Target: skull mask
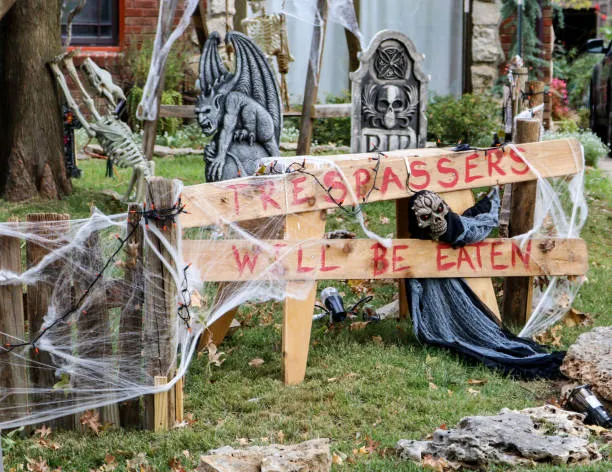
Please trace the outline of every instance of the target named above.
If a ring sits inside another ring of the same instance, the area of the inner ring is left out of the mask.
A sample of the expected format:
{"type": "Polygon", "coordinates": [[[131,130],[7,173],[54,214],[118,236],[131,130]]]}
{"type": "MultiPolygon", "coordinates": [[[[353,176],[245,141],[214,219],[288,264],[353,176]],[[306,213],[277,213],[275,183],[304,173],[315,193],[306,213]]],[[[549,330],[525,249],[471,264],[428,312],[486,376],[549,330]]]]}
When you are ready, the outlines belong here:
{"type": "Polygon", "coordinates": [[[445,201],[436,193],[429,191],[424,191],[417,196],[413,203],[412,210],[414,212],[419,228],[428,228],[431,234],[432,239],[437,240],[447,231],[447,223],[445,217],[449,213],[449,208],[445,201]]]}
{"type": "Polygon", "coordinates": [[[384,125],[387,129],[393,129],[397,123],[397,114],[402,112],[407,108],[407,103],[405,93],[402,89],[394,85],[385,85],[380,88],[378,93],[376,106],[378,111],[384,115],[383,121],[384,125]]]}

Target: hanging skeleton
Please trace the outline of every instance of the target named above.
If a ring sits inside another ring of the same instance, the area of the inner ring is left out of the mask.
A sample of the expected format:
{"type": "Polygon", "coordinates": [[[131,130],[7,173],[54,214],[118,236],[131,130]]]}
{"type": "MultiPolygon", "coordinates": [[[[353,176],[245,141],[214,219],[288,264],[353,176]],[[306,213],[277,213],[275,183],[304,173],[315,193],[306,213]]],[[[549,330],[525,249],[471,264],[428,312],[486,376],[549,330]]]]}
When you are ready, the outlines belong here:
{"type": "Polygon", "coordinates": [[[286,76],[289,71],[289,63],[294,61],[289,49],[288,35],[285,14],[267,14],[265,10],[265,1],[257,0],[249,0],[249,4],[253,13],[255,16],[242,20],[242,24],[245,29],[247,34],[257,45],[264,53],[268,61],[272,66],[272,58],[276,57],[280,79],[280,83],[281,93],[286,111],[290,109],[290,104],[286,76]]]}
{"type": "MultiPolygon", "coordinates": [[[[462,278],[434,278],[430,279],[406,279],[406,288],[415,333],[420,340],[434,345],[451,349],[466,357],[482,362],[488,366],[522,378],[556,378],[561,376],[559,368],[564,356],[562,352],[548,352],[545,348],[530,340],[521,338],[499,325],[493,313],[474,293],[462,278]]],[[[482,241],[498,223],[499,200],[498,189],[494,188],[488,195],[460,215],[453,212],[438,194],[426,190],[418,192],[410,198],[408,220],[412,236],[421,239],[434,239],[457,247],[482,241]]]]}
{"type": "MultiPolygon", "coordinates": [[[[135,201],[142,201],[144,196],[144,179],[154,175],[154,162],[146,160],[128,125],[120,120],[116,112],[109,112],[103,117],[96,108],[92,99],[80,79],[72,58],[76,51],[72,51],[58,56],[49,62],[58,84],[64,93],[68,106],[89,136],[98,140],[111,164],[121,167],[132,167],[133,171],[124,200],[128,201],[135,186],[135,201]],[[80,91],[86,106],[93,118],[93,122],[89,123],[80,111],[79,106],[72,96],[61,68],[63,66],[78,87],[80,91]]],[[[83,64],[83,68],[91,84],[95,88],[99,95],[104,96],[111,107],[116,108],[121,100],[125,101],[125,96],[120,88],[113,83],[111,75],[99,67],[88,57],[83,64]]]]}

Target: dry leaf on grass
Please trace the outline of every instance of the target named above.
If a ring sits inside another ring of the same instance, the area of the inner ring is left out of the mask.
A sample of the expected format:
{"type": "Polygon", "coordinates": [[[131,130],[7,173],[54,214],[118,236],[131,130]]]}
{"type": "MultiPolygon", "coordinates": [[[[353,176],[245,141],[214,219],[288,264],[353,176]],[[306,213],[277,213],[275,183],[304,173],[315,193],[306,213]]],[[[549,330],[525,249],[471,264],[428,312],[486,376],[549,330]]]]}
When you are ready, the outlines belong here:
{"type": "Polygon", "coordinates": [[[475,396],[480,394],[481,392],[478,390],[470,388],[469,389],[468,387],[467,392],[475,396]]]}
{"type": "Polygon", "coordinates": [[[35,434],[41,436],[39,437],[44,439],[51,435],[52,431],[52,429],[43,424],[40,428],[35,430],[35,434]]]}
{"type": "Polygon", "coordinates": [[[30,472],[50,472],[50,469],[46,462],[46,461],[39,457],[39,459],[38,460],[27,458],[26,457],[27,463],[27,470],[30,472]]]}
{"type": "Polygon", "coordinates": [[[264,364],[265,362],[263,359],[259,358],[254,358],[248,362],[248,365],[254,367],[258,367],[264,364]]]}
{"type": "Polygon", "coordinates": [[[332,462],[333,464],[337,464],[339,465],[343,463],[343,462],[346,458],[346,454],[340,453],[333,453],[332,458],[332,462]]]}
{"type": "Polygon", "coordinates": [[[378,336],[373,336],[372,339],[375,343],[381,345],[383,344],[383,340],[381,336],[377,335],[378,336]]]}
{"type": "Polygon", "coordinates": [[[438,386],[434,383],[433,382],[429,382],[429,389],[432,390],[437,390],[438,388],[438,386]]]}
{"type": "Polygon", "coordinates": [[[580,312],[573,308],[571,308],[566,314],[562,320],[563,324],[568,327],[583,326],[591,326],[593,323],[593,319],[592,315],[588,313],[580,312]]]}
{"type": "Polygon", "coordinates": [[[467,383],[470,385],[483,385],[487,383],[489,381],[486,379],[468,379],[467,383]]]}
{"type": "Polygon", "coordinates": [[[388,217],[384,216],[380,216],[380,223],[383,224],[389,224],[390,221],[388,217]]]}
{"type": "Polygon", "coordinates": [[[424,468],[433,470],[437,472],[445,472],[457,470],[461,467],[458,463],[454,463],[446,460],[447,459],[434,457],[431,455],[425,455],[422,459],[421,464],[424,468]]]}
{"type": "Polygon", "coordinates": [[[536,336],[535,335],[535,339],[538,343],[542,344],[546,344],[550,345],[554,347],[561,347],[561,333],[562,325],[556,325],[548,330],[536,336]]]}
{"type": "Polygon", "coordinates": [[[280,444],[283,444],[285,439],[285,435],[283,431],[281,430],[280,429],[277,433],[277,439],[280,444]]]}
{"type": "Polygon", "coordinates": [[[237,441],[239,445],[244,446],[248,445],[250,443],[249,439],[245,438],[237,438],[237,441]]]}
{"type": "Polygon", "coordinates": [[[135,458],[126,461],[126,464],[128,472],[148,472],[152,471],[151,467],[148,462],[145,453],[139,452],[135,458]]]}
{"type": "Polygon", "coordinates": [[[355,331],[364,329],[370,322],[368,321],[364,321],[366,322],[354,322],[350,324],[350,330],[355,331]]]}
{"type": "Polygon", "coordinates": [[[217,346],[213,342],[209,342],[206,347],[208,354],[209,363],[219,367],[226,360],[221,358],[226,354],[223,352],[218,352],[217,346]]]}

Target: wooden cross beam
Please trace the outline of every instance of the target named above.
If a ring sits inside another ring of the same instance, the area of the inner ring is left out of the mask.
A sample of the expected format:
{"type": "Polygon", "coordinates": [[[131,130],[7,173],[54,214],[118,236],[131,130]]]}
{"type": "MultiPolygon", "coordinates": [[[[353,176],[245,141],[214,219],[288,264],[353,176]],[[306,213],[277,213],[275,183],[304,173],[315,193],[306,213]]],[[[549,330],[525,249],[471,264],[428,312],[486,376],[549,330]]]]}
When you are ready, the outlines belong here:
{"type": "Polygon", "coordinates": [[[0,0],[0,21],[10,9],[16,1],[17,0],[0,0]]]}

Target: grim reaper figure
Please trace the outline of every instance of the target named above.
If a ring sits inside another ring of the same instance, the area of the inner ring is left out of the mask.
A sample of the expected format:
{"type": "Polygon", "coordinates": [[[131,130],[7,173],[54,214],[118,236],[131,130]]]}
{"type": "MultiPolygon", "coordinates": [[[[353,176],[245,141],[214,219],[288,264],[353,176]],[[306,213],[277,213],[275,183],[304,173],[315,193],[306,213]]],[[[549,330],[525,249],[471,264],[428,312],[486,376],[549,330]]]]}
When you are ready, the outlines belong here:
{"type": "Polygon", "coordinates": [[[214,138],[205,148],[204,157],[206,164],[206,180],[212,182],[255,174],[260,158],[279,156],[279,143],[282,126],[282,111],[279,90],[273,73],[263,53],[247,36],[237,32],[227,32],[226,42],[232,45],[235,52],[236,62],[234,72],[229,72],[224,65],[218,51],[220,36],[214,31],[205,43],[200,62],[200,85],[201,91],[196,104],[196,116],[203,133],[214,138]]]}
{"type": "MultiPolygon", "coordinates": [[[[495,316],[489,309],[474,293],[463,279],[457,278],[435,279],[406,279],[406,290],[415,333],[419,340],[434,345],[451,349],[465,357],[479,361],[490,367],[521,378],[562,378],[559,368],[564,356],[563,352],[547,352],[546,348],[528,339],[518,337],[497,323],[495,316]]],[[[498,189],[494,188],[490,193],[461,215],[454,213],[438,194],[425,190],[416,193],[410,198],[408,219],[413,237],[441,241],[457,247],[482,241],[498,223],[499,200],[498,189]]]]}

